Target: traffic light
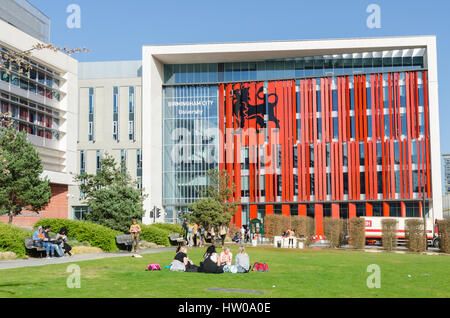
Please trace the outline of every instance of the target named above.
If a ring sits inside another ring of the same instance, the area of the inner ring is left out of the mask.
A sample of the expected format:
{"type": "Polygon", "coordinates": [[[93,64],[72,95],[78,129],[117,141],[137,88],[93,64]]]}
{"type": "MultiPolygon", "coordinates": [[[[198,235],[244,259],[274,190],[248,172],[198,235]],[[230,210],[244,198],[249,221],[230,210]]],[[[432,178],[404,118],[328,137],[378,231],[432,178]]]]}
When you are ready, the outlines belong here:
{"type": "Polygon", "coordinates": [[[158,208],[156,208],[156,218],[160,218],[161,216],[161,210],[158,208]]]}

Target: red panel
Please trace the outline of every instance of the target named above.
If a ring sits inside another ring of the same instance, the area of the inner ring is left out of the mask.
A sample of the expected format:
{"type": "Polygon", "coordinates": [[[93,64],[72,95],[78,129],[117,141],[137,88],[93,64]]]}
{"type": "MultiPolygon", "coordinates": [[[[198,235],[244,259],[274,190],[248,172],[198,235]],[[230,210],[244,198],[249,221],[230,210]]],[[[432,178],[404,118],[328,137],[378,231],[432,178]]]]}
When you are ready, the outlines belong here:
{"type": "Polygon", "coordinates": [[[383,199],[387,199],[387,193],[386,175],[385,156],[385,142],[383,138],[381,142],[382,156],[382,181],[383,195],[383,199]]]}
{"type": "Polygon", "coordinates": [[[390,130],[390,134],[389,138],[392,139],[393,139],[393,121],[392,102],[392,75],[393,74],[389,73],[388,80],[389,102],[389,120],[390,130]]]}
{"type": "Polygon", "coordinates": [[[384,107],[383,88],[383,75],[381,74],[379,74],[379,103],[380,101],[379,109],[381,121],[380,134],[380,139],[383,140],[384,140],[385,133],[384,114],[384,107]]]}
{"type": "Polygon", "coordinates": [[[242,227],[242,206],[239,205],[237,209],[237,211],[235,215],[235,224],[238,228],[242,227]]]}
{"type": "Polygon", "coordinates": [[[400,168],[400,187],[401,199],[404,199],[404,187],[403,166],[403,144],[402,140],[399,140],[399,146],[400,162],[399,166],[400,168]]]}
{"type": "Polygon", "coordinates": [[[350,95],[349,80],[349,76],[346,76],[345,91],[345,102],[346,106],[345,110],[346,112],[347,126],[347,130],[346,141],[349,141],[351,137],[351,127],[350,110],[351,102],[350,95]]]}
{"type": "Polygon", "coordinates": [[[353,198],[353,164],[352,145],[354,143],[350,142],[347,142],[347,158],[348,166],[347,164],[348,170],[347,169],[348,175],[348,191],[349,199],[352,200],[353,198]]]}
{"type": "Polygon", "coordinates": [[[427,138],[425,139],[426,151],[426,162],[427,180],[427,198],[431,198],[431,191],[430,172],[430,152],[429,139],[427,138]]]}
{"type": "MultiPolygon", "coordinates": [[[[233,177],[233,163],[234,159],[233,148],[233,137],[232,133],[233,129],[232,114],[232,87],[230,83],[226,88],[226,165],[227,173],[229,177],[229,186],[230,188],[232,183],[233,177]]],[[[238,86],[235,86],[235,89],[238,89],[238,86]]]]}
{"type": "Polygon", "coordinates": [[[359,90],[359,76],[354,76],[354,110],[355,130],[355,140],[359,140],[360,131],[359,130],[359,124],[360,120],[359,119],[360,112],[359,107],[360,107],[359,90]]]}
{"type": "Polygon", "coordinates": [[[283,204],[282,207],[282,215],[286,216],[290,216],[290,206],[287,204],[283,204]]]}
{"type": "Polygon", "coordinates": [[[375,140],[373,143],[373,172],[374,184],[373,188],[374,192],[373,193],[374,199],[378,199],[378,185],[377,166],[377,148],[375,140]]]}
{"type": "Polygon", "coordinates": [[[336,200],[335,192],[336,188],[336,184],[335,182],[336,178],[335,169],[335,150],[334,152],[335,147],[335,143],[331,142],[333,143],[330,143],[330,158],[331,164],[330,168],[331,180],[331,198],[333,201],[336,200]]]}
{"type": "Polygon", "coordinates": [[[391,188],[392,190],[391,195],[394,200],[395,198],[396,188],[395,183],[396,185],[395,174],[395,169],[394,171],[395,165],[395,157],[394,140],[391,140],[390,143],[390,151],[391,169],[391,188]]]}
{"type": "Polygon", "coordinates": [[[356,204],[354,203],[349,203],[349,219],[355,218],[357,214],[356,213],[356,204]]]}
{"type": "Polygon", "coordinates": [[[323,237],[323,205],[321,204],[315,204],[315,223],[316,235],[322,235],[323,237]]]}
{"type": "Polygon", "coordinates": [[[267,205],[266,206],[266,215],[273,215],[274,213],[274,209],[273,205],[269,205],[271,204],[267,205]]]}
{"type": "Polygon", "coordinates": [[[257,218],[257,205],[250,205],[250,221],[257,218]]]}
{"type": "Polygon", "coordinates": [[[333,203],[331,204],[331,208],[332,218],[334,218],[339,219],[340,217],[340,209],[339,204],[333,203]]]}
{"type": "Polygon", "coordinates": [[[307,216],[307,208],[306,204],[299,204],[298,207],[299,215],[302,216],[307,216]]]}
{"type": "Polygon", "coordinates": [[[412,162],[412,148],[411,139],[408,139],[407,143],[408,151],[408,166],[409,184],[409,194],[408,198],[412,199],[413,197],[413,181],[412,162]]]}
{"type": "Polygon", "coordinates": [[[219,139],[219,168],[222,172],[225,168],[225,108],[224,101],[225,103],[224,90],[224,84],[220,84],[222,85],[219,85],[219,134],[220,132],[219,139]]]}
{"type": "Polygon", "coordinates": [[[383,216],[385,217],[389,217],[390,215],[389,207],[389,203],[385,202],[383,202],[383,216]]]}
{"type": "Polygon", "coordinates": [[[366,216],[369,217],[373,216],[373,207],[371,203],[367,202],[365,203],[366,207],[366,216]]]}
{"type": "Polygon", "coordinates": [[[360,146],[359,142],[355,142],[355,173],[356,193],[356,200],[360,200],[361,189],[360,174],[360,146]]]}
{"type": "Polygon", "coordinates": [[[406,206],[405,202],[402,201],[401,204],[401,217],[406,217],[406,206]]]}

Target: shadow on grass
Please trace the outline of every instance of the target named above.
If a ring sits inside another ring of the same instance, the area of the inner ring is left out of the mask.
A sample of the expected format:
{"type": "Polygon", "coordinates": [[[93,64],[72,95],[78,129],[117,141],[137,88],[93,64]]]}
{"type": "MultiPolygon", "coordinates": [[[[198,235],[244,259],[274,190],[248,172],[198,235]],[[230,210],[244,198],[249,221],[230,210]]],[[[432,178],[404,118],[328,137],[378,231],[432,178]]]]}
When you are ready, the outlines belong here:
{"type": "Polygon", "coordinates": [[[6,283],[4,284],[0,284],[0,293],[7,293],[11,295],[15,295],[16,293],[16,292],[8,290],[3,289],[3,288],[12,287],[28,286],[41,287],[45,287],[45,284],[43,283],[6,283]]]}

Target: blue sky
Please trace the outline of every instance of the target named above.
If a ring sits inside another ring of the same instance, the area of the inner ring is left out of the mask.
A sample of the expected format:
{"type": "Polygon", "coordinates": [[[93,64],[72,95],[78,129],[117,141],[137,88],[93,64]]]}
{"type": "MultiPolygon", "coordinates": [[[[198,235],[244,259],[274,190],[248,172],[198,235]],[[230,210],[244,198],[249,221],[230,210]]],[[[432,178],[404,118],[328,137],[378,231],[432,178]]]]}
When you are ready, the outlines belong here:
{"type": "Polygon", "coordinates": [[[450,109],[447,105],[450,98],[450,71],[450,51],[450,1],[444,0],[423,1],[411,0],[347,0],[343,1],[327,0],[316,1],[292,0],[229,0],[225,1],[207,0],[94,0],[29,0],[33,4],[51,19],[51,42],[57,45],[71,47],[88,47],[92,52],[75,56],[80,61],[130,60],[141,59],[141,45],[160,44],[253,41],[290,40],[333,38],[419,35],[436,35],[438,51],[441,148],[441,153],[450,153],[450,130],[445,119],[450,118],[450,109]],[[369,29],[365,23],[369,15],[365,10],[371,4],[378,4],[381,9],[381,29],[369,29]],[[81,9],[81,29],[69,29],[65,23],[69,15],[66,10],[70,4],[78,4],[81,9]]]}

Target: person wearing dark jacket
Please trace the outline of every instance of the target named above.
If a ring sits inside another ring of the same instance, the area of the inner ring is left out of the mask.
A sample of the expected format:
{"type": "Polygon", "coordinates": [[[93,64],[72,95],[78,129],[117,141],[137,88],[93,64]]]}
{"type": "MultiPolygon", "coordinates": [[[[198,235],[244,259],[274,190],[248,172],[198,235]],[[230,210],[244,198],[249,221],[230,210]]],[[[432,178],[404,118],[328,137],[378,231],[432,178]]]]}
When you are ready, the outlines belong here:
{"type": "Polygon", "coordinates": [[[219,257],[217,253],[216,254],[216,249],[214,245],[210,245],[207,249],[203,257],[203,262],[201,263],[201,267],[200,271],[206,273],[214,273],[216,274],[223,273],[223,267],[225,266],[221,266],[219,257]]]}

